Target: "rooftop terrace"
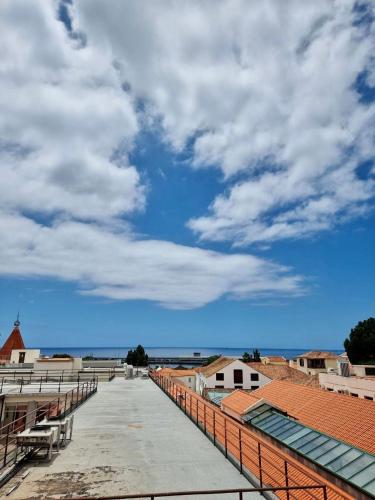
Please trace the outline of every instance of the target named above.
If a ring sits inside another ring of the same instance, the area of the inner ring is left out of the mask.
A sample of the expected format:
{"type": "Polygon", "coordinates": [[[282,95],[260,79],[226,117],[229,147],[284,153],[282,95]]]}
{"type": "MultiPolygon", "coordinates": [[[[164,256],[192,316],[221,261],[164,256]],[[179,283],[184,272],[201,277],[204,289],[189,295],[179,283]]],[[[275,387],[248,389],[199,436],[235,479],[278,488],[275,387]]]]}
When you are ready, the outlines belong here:
{"type": "MultiPolygon", "coordinates": [[[[101,384],[97,394],[83,405],[76,413],[74,426],[73,441],[49,463],[34,463],[25,479],[21,481],[22,471],[3,487],[0,496],[10,490],[12,486],[22,482],[7,498],[12,499],[37,499],[64,498],[68,496],[111,495],[157,491],[196,490],[230,488],[248,488],[252,486],[237,470],[188,419],[151,380],[115,378],[111,383],[101,384]]],[[[261,497],[256,493],[244,494],[245,499],[261,497]]],[[[214,495],[213,500],[219,497],[214,495]]]]}

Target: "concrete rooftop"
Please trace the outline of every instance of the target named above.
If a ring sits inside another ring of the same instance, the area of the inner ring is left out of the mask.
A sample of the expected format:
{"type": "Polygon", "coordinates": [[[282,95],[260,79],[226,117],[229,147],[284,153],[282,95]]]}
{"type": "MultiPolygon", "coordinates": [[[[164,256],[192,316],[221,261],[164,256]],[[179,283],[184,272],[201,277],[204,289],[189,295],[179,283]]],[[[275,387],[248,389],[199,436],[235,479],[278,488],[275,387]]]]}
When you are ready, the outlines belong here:
{"type": "MultiPolygon", "coordinates": [[[[140,379],[130,380],[116,378],[112,382],[100,384],[98,392],[76,411],[72,442],[48,463],[35,463],[25,467],[31,470],[25,479],[21,480],[24,469],[0,490],[0,496],[8,492],[14,484],[21,483],[7,498],[11,499],[35,499],[65,498],[72,496],[115,495],[133,493],[229,488],[248,488],[252,486],[222,454],[151,380],[140,379]]],[[[257,493],[243,495],[245,499],[261,498],[257,493]]],[[[238,499],[238,495],[226,495],[219,498],[238,499]]],[[[219,495],[204,498],[217,500],[219,495]]],[[[180,498],[200,498],[196,496],[180,498]]]]}

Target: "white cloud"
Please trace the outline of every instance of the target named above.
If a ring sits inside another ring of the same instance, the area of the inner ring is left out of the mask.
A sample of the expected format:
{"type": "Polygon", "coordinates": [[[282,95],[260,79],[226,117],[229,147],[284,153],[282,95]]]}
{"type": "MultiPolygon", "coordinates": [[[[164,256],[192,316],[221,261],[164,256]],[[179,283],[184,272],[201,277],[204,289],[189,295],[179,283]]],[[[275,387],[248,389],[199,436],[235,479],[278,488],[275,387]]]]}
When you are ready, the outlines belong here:
{"type": "Polygon", "coordinates": [[[122,300],[144,299],[154,301],[165,307],[180,309],[196,308],[223,297],[241,299],[280,295],[294,296],[303,293],[302,277],[291,274],[289,269],[271,262],[248,255],[227,255],[207,250],[179,245],[169,242],[154,240],[136,240],[128,233],[114,232],[107,228],[92,224],[76,222],[57,222],[50,227],[40,225],[28,218],[13,214],[3,214],[0,218],[0,273],[6,275],[45,277],[53,277],[80,283],[83,294],[122,300]]]}
{"type": "Polygon", "coordinates": [[[137,170],[129,164],[127,156],[139,127],[132,100],[121,88],[121,81],[113,65],[110,51],[97,51],[90,45],[79,49],[77,42],[68,36],[62,23],[58,20],[54,3],[45,1],[3,0],[1,6],[0,33],[1,64],[0,69],[0,156],[1,164],[0,207],[52,213],[60,212],[86,219],[101,219],[143,207],[144,197],[137,170]],[[116,150],[120,151],[115,160],[110,160],[116,150]]]}
{"type": "Polygon", "coordinates": [[[215,166],[221,169],[229,189],[215,199],[208,215],[190,221],[189,226],[207,240],[232,240],[237,244],[305,236],[331,227],[342,220],[366,211],[366,204],[374,195],[374,181],[358,178],[357,169],[361,162],[374,157],[375,108],[373,104],[362,102],[354,84],[361,73],[368,70],[367,85],[374,85],[375,77],[373,60],[375,33],[374,25],[360,19],[366,9],[375,15],[373,2],[319,0],[307,1],[293,0],[282,2],[275,0],[266,2],[233,0],[215,2],[201,1],[140,1],[134,2],[87,0],[78,0],[74,11],[76,25],[85,31],[98,49],[110,46],[118,62],[123,79],[129,83],[135,96],[144,99],[148,115],[160,120],[164,138],[175,151],[183,151],[188,143],[192,150],[192,163],[195,168],[215,166]]]}

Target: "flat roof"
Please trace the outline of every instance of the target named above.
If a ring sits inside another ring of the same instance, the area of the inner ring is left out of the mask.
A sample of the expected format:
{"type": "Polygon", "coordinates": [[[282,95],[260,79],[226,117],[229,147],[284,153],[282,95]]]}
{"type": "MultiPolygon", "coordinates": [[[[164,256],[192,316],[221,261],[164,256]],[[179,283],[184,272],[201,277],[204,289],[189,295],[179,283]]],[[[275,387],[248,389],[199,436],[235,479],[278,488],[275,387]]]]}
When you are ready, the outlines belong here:
{"type": "MultiPolygon", "coordinates": [[[[46,498],[68,496],[103,496],[135,493],[232,488],[248,488],[253,487],[212,443],[150,379],[139,379],[128,380],[118,377],[111,382],[101,383],[97,393],[76,411],[74,420],[73,439],[66,448],[62,448],[50,463],[27,465],[30,472],[11,496],[12,499],[46,498]]],[[[23,470],[8,483],[3,491],[7,491],[21,480],[23,470]]],[[[245,499],[263,498],[257,493],[246,494],[245,499]]]]}

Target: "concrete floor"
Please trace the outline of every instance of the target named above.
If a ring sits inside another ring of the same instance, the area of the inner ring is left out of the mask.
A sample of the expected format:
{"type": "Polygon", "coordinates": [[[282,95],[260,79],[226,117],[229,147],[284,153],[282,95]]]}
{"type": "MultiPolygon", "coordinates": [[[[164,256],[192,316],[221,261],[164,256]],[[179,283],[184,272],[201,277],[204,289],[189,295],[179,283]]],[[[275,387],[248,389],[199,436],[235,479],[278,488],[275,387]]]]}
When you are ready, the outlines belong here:
{"type": "MultiPolygon", "coordinates": [[[[151,380],[115,378],[112,382],[100,384],[98,393],[76,411],[72,442],[57,454],[50,463],[35,463],[29,467],[31,472],[21,481],[25,468],[6,485],[0,495],[8,492],[13,485],[21,483],[7,498],[14,499],[34,499],[67,498],[71,496],[103,496],[136,493],[227,488],[248,488],[252,486],[221,453],[151,380]]],[[[234,495],[215,495],[204,498],[215,500],[221,498],[230,500],[239,497],[234,495]]],[[[260,497],[257,493],[243,495],[246,500],[260,497]]]]}

